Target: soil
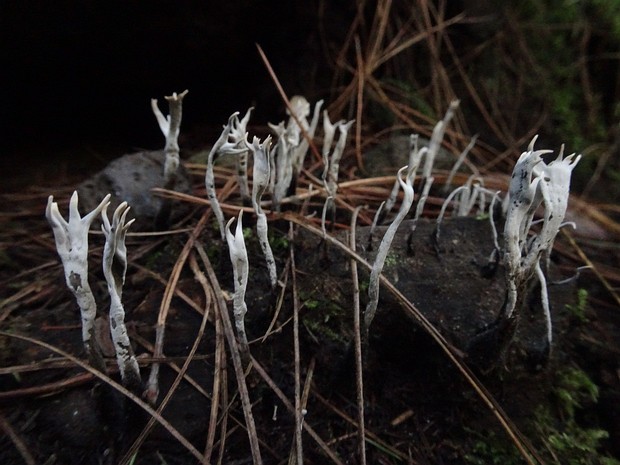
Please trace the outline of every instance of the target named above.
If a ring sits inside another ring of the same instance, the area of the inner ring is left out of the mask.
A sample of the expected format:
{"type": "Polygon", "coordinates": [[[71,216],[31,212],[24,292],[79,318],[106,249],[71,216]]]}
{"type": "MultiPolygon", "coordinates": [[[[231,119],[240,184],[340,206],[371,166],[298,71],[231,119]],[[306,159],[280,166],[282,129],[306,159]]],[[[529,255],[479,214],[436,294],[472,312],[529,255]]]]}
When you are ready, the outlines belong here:
{"type": "MultiPolygon", "coordinates": [[[[488,219],[466,217],[445,219],[437,241],[435,221],[403,222],[386,261],[384,276],[431,322],[470,366],[511,419],[548,463],[556,463],[547,450],[552,434],[568,433],[565,425],[572,420],[584,431],[603,429],[611,436],[598,446],[596,454],[620,457],[620,381],[618,373],[618,315],[605,306],[576,309],[578,290],[589,285],[588,279],[549,287],[554,325],[552,351],[547,357],[543,316],[535,288],[527,307],[521,311],[516,338],[506,353],[487,352],[484,363],[466,357],[472,339],[495,321],[504,299],[503,266],[488,263],[494,246],[488,219]],[[560,393],[565,369],[584,370],[599,388],[598,403],[580,394],[574,418],[567,418],[560,393]],[[540,418],[546,411],[552,420],[540,418]]],[[[0,463],[19,464],[25,460],[18,443],[36,463],[55,464],[119,463],[150,417],[141,408],[81,368],[45,348],[6,334],[26,335],[84,359],[78,313],[71,294],[63,288],[63,275],[42,213],[46,196],[34,195],[30,201],[39,211],[6,224],[13,233],[14,247],[4,250],[2,332],[0,339],[0,410],[5,432],[13,431],[16,441],[7,434],[0,438],[0,463]],[[19,275],[18,262],[30,262],[33,271],[19,275]],[[14,306],[11,298],[21,291],[30,296],[14,306]]],[[[308,433],[304,433],[304,464],[333,463],[325,448],[342,463],[359,463],[353,341],[353,289],[349,257],[331,243],[297,225],[293,239],[288,238],[289,222],[272,218],[270,229],[281,282],[272,292],[249,214],[246,226],[251,271],[247,297],[247,324],[251,355],[291,404],[294,398],[293,299],[290,252],[295,260],[295,292],[298,297],[301,381],[309,381],[304,421],[326,445],[322,446],[308,433]]],[[[522,459],[493,415],[438,344],[394,295],[382,286],[379,308],[364,349],[364,373],[368,463],[456,464],[465,463],[522,463],[522,459]]],[[[123,295],[128,324],[145,381],[152,361],[145,342],[154,342],[154,329],[167,278],[187,239],[186,234],[128,238],[130,268],[123,295]]],[[[205,450],[214,384],[216,332],[212,316],[184,378],[172,395],[162,416],[201,453],[205,450]]],[[[170,365],[182,366],[197,336],[205,303],[204,292],[187,266],[181,272],[167,322],[159,401],[167,394],[177,374],[170,365]]],[[[286,463],[294,443],[294,416],[258,369],[252,369],[246,377],[264,463],[286,463]]],[[[231,362],[224,377],[229,404],[226,417],[220,413],[213,458],[225,464],[253,463],[231,362]],[[225,417],[226,435],[220,431],[225,417]]],[[[196,458],[158,423],[131,459],[134,464],[197,464],[196,458]]],[[[198,238],[213,264],[230,309],[233,284],[228,252],[211,222],[198,238]]],[[[102,237],[91,238],[91,286],[103,315],[107,307],[105,283],[100,272],[102,237]]],[[[380,226],[369,241],[369,226],[357,227],[357,251],[371,263],[385,228],[380,226]]],[[[553,257],[551,280],[566,278],[575,264],[559,253],[553,257]]],[[[368,271],[360,264],[361,308],[365,308],[368,271]]],[[[193,227],[204,207],[197,207],[184,226],[193,227]]],[[[107,359],[111,377],[119,382],[113,357],[107,359]]],[[[348,231],[329,233],[341,241],[348,241],[348,231]]]]}

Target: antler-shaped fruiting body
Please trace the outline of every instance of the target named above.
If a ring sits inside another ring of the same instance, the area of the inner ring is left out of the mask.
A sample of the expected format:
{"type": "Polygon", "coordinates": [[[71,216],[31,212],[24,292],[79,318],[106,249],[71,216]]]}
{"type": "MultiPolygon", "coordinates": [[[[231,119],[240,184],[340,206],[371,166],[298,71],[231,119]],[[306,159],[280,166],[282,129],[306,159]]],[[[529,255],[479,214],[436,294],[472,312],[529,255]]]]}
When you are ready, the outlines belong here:
{"type": "Polygon", "coordinates": [[[110,297],[110,309],[109,313],[110,329],[120,373],[123,383],[135,392],[139,392],[141,385],[141,380],[138,363],[131,347],[125,323],[125,313],[122,301],[122,292],[127,266],[127,252],[125,241],[127,230],[135,220],[125,221],[130,207],[124,202],[118,206],[113,215],[112,225],[110,224],[107,214],[107,204],[102,210],[102,230],[106,239],[103,257],[103,271],[110,297]]]}
{"type": "Polygon", "coordinates": [[[253,176],[252,199],[253,207],[257,215],[257,234],[261,248],[267,264],[270,280],[271,287],[275,288],[277,284],[277,273],[275,261],[271,247],[268,238],[268,227],[267,218],[261,206],[261,199],[263,194],[269,186],[270,174],[270,154],[271,136],[268,136],[261,145],[259,138],[254,137],[252,144],[248,144],[249,149],[253,152],[253,176]]]}
{"type": "Polygon", "coordinates": [[[247,127],[253,107],[250,107],[246,112],[243,118],[239,120],[238,116],[235,116],[233,126],[229,135],[229,142],[235,144],[235,149],[242,149],[240,152],[235,150],[236,156],[235,161],[236,163],[237,179],[239,185],[240,193],[244,203],[250,202],[249,184],[247,174],[247,159],[248,151],[246,147],[247,127]]]}
{"type": "Polygon", "coordinates": [[[165,147],[165,154],[164,177],[167,183],[174,179],[180,162],[179,153],[178,137],[182,118],[182,101],[189,91],[186,90],[179,94],[174,93],[170,96],[165,97],[169,104],[169,108],[170,114],[165,118],[159,108],[157,99],[151,99],[151,104],[152,110],[157,120],[161,130],[166,140],[165,147]]]}
{"type": "Polygon", "coordinates": [[[249,352],[249,346],[245,328],[245,323],[244,319],[247,312],[247,307],[245,301],[245,296],[248,279],[249,265],[245,241],[243,236],[242,219],[243,210],[240,210],[234,236],[230,231],[230,227],[235,219],[234,217],[229,220],[226,226],[226,238],[229,248],[229,253],[233,269],[234,287],[235,289],[233,299],[233,313],[240,345],[241,352],[247,355],[249,352]]]}
{"type": "Polygon", "coordinates": [[[308,140],[302,135],[302,130],[297,123],[299,120],[309,139],[314,137],[320,114],[320,109],[323,104],[323,100],[318,101],[315,105],[311,122],[309,124],[306,118],[310,113],[310,103],[302,96],[295,96],[290,99],[291,106],[296,118],[287,110],[287,112],[290,116],[287,126],[287,133],[289,145],[294,149],[291,156],[293,172],[295,177],[299,173],[303,165],[308,150],[309,144],[308,140]]]}
{"type": "Polygon", "coordinates": [[[325,225],[325,220],[328,207],[333,205],[333,200],[336,196],[338,185],[339,165],[346,143],[348,132],[355,120],[347,121],[341,120],[332,124],[329,118],[327,111],[323,111],[323,123],[324,135],[322,153],[324,168],[322,178],[327,194],[323,209],[322,220],[322,225],[323,233],[326,234],[325,225]],[[335,146],[332,151],[332,146],[336,129],[339,131],[339,138],[335,146]]]}
{"type": "MultiPolygon", "coordinates": [[[[164,188],[172,190],[175,189],[177,182],[177,174],[180,162],[178,139],[182,117],[182,104],[184,97],[188,94],[188,89],[179,94],[175,93],[164,98],[168,101],[170,113],[166,118],[159,109],[157,99],[151,99],[151,107],[166,141],[164,150],[165,154],[164,167],[164,188]]],[[[158,229],[165,229],[168,225],[172,208],[172,200],[166,197],[163,201],[155,219],[155,227],[158,229]]]]}
{"type": "MultiPolygon", "coordinates": [[[[478,202],[478,213],[483,214],[487,208],[487,196],[493,200],[498,194],[498,193],[484,187],[484,180],[475,176],[470,176],[464,185],[460,186],[452,191],[446,198],[443,203],[439,214],[436,221],[437,225],[435,235],[437,241],[440,234],[440,229],[446,210],[454,201],[453,208],[453,216],[468,216],[478,202]]],[[[489,214],[493,214],[489,208],[489,214]]]]}
{"type": "Polygon", "coordinates": [[[320,114],[320,109],[323,103],[322,99],[315,104],[312,120],[308,124],[307,117],[310,113],[310,103],[302,96],[293,96],[290,101],[292,111],[286,110],[290,117],[286,124],[282,121],[277,125],[269,123],[269,127],[274,131],[278,139],[273,151],[274,156],[271,164],[272,168],[270,188],[273,193],[273,200],[274,208],[278,210],[281,202],[295,182],[295,177],[302,167],[309,147],[309,141],[303,136],[304,131],[310,140],[314,137],[320,114]]]}
{"type": "Polygon", "coordinates": [[[333,197],[336,195],[340,160],[345,148],[348,132],[355,120],[346,121],[342,120],[334,124],[329,121],[327,111],[324,111],[323,116],[325,134],[322,153],[324,164],[323,180],[329,197],[333,197]],[[336,128],[339,132],[339,138],[333,150],[330,149],[334,138],[336,128]]]}
{"type": "Polygon", "coordinates": [[[574,153],[563,159],[563,152],[564,148],[563,145],[557,159],[548,164],[542,164],[540,176],[541,180],[539,184],[545,210],[543,226],[531,247],[532,251],[537,250],[548,256],[552,249],[555,238],[564,221],[569,196],[571,175],[574,168],[581,158],[581,154],[576,157],[574,153]]]}
{"type": "Polygon", "coordinates": [[[276,210],[279,210],[281,201],[285,197],[292,180],[293,174],[293,164],[290,144],[286,135],[287,131],[284,122],[280,122],[278,125],[268,124],[272,130],[276,135],[278,139],[273,151],[272,152],[273,156],[270,164],[271,168],[270,190],[272,191],[273,203],[276,210]]]}
{"type": "Polygon", "coordinates": [[[230,116],[219,137],[209,152],[205,177],[205,185],[209,201],[216,218],[220,231],[222,241],[226,236],[225,231],[224,216],[218,201],[215,186],[215,182],[213,166],[216,154],[237,154],[247,150],[247,147],[239,147],[237,140],[230,140],[234,125],[239,113],[235,112],[230,116]]]}
{"type": "Polygon", "coordinates": [[[549,349],[551,348],[551,324],[545,277],[540,261],[543,256],[548,256],[551,252],[555,238],[564,220],[569,196],[571,172],[582,156],[573,154],[563,159],[563,147],[557,159],[547,165],[540,156],[551,151],[547,150],[534,151],[533,147],[536,140],[535,136],[527,150],[522,154],[516,164],[512,176],[509,191],[509,199],[504,230],[504,240],[505,244],[504,259],[506,269],[507,297],[502,316],[507,319],[513,318],[515,311],[518,311],[525,296],[529,280],[536,275],[541,284],[541,298],[546,320],[549,349]],[[540,231],[532,239],[528,236],[536,211],[542,205],[544,209],[543,223],[540,231]]]}
{"type": "Polygon", "coordinates": [[[379,246],[371,272],[369,283],[368,292],[369,300],[367,304],[364,316],[364,320],[365,334],[368,335],[368,331],[376,312],[379,296],[379,277],[382,271],[390,247],[396,233],[401,223],[408,213],[412,205],[414,199],[413,178],[414,175],[412,170],[405,166],[398,171],[397,177],[398,181],[404,192],[404,197],[397,216],[387,229],[379,246]],[[402,177],[406,170],[407,171],[404,181],[402,177]]]}
{"type": "Polygon", "coordinates": [[[309,127],[307,119],[310,113],[310,105],[306,98],[299,95],[295,95],[290,100],[290,111],[287,107],[286,112],[289,116],[289,120],[287,124],[288,136],[291,143],[296,146],[301,142],[301,130],[300,125],[305,129],[309,127]]]}
{"type": "Polygon", "coordinates": [[[534,168],[542,162],[541,155],[551,152],[547,150],[534,151],[533,146],[536,139],[535,137],[527,151],[521,155],[514,167],[509,188],[508,199],[508,207],[504,229],[504,259],[506,270],[506,278],[508,289],[508,297],[504,311],[505,318],[511,318],[517,305],[517,297],[519,293],[523,293],[524,289],[517,289],[523,287],[534,271],[536,265],[527,268],[523,267],[522,254],[525,250],[528,238],[528,234],[536,210],[543,200],[538,187],[541,180],[540,176],[534,176],[534,168]]]}
{"type": "Polygon", "coordinates": [[[80,309],[82,324],[82,336],[85,349],[91,364],[96,368],[103,371],[105,367],[100,349],[94,337],[96,312],[96,303],[88,282],[88,232],[93,221],[109,203],[110,195],[106,196],[95,209],[82,218],[78,209],[78,192],[74,191],[69,204],[69,219],[68,223],[60,214],[57,203],[53,201],[53,196],[49,196],[46,211],[46,217],[52,228],[54,235],[57,250],[63,265],[66,283],[70,290],[74,295],[80,309]]]}

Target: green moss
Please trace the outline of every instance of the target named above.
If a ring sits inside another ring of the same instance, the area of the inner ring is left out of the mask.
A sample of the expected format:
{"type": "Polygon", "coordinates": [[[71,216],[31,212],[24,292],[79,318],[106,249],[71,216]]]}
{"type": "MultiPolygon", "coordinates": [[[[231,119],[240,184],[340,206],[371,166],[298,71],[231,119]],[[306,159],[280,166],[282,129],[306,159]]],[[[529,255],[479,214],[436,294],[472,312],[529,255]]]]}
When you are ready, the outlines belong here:
{"type": "Polygon", "coordinates": [[[400,101],[407,104],[424,115],[434,119],[438,118],[438,116],[416,86],[410,81],[387,77],[382,80],[382,82],[398,90],[401,96],[400,101]]]}
{"type": "Polygon", "coordinates": [[[464,456],[466,463],[477,465],[520,465],[524,462],[522,457],[513,444],[508,441],[504,436],[499,436],[491,431],[483,437],[477,433],[476,434],[480,438],[474,442],[471,452],[464,456]]]}
{"type": "Polygon", "coordinates": [[[316,337],[321,339],[326,338],[332,341],[340,343],[345,342],[345,339],[340,334],[335,331],[328,325],[317,320],[310,318],[303,318],[302,321],[307,330],[308,330],[316,337]]]}
{"type": "Polygon", "coordinates": [[[600,17],[605,18],[605,23],[611,26],[608,30],[616,39],[620,39],[620,2],[616,0],[592,0],[589,2],[597,12],[600,17]]]}
{"type": "Polygon", "coordinates": [[[399,261],[399,257],[397,253],[390,251],[387,255],[385,259],[384,266],[387,269],[396,266],[399,261]]]}
{"type": "Polygon", "coordinates": [[[561,413],[570,419],[574,418],[576,409],[581,408],[586,405],[598,402],[598,387],[592,381],[585,372],[577,368],[570,367],[558,373],[556,384],[555,393],[561,413]]]}
{"type": "Polygon", "coordinates": [[[620,465],[616,459],[602,455],[600,451],[602,441],[608,438],[608,431],[596,428],[585,428],[578,424],[573,417],[563,422],[554,417],[550,409],[541,406],[536,411],[534,416],[540,436],[545,444],[546,449],[551,451],[553,463],[564,465],[596,465],[600,464],[611,465],[620,465]]]}
{"type": "Polygon", "coordinates": [[[273,232],[269,231],[269,241],[271,246],[274,253],[283,252],[288,251],[290,244],[288,237],[277,232],[273,232]]]}
{"type": "Polygon", "coordinates": [[[313,310],[318,308],[320,304],[319,301],[310,299],[303,301],[303,303],[304,307],[308,309],[313,310]]]}
{"type": "Polygon", "coordinates": [[[220,262],[222,251],[226,251],[228,249],[222,249],[219,242],[213,242],[211,241],[206,249],[206,252],[209,259],[213,266],[218,266],[220,262]]]}
{"type": "MultiPolygon", "coordinates": [[[[531,0],[514,4],[512,14],[524,28],[524,37],[536,70],[526,75],[528,91],[539,102],[546,102],[552,122],[555,139],[565,142],[569,151],[581,151],[592,144],[605,140],[606,127],[605,116],[601,103],[602,96],[594,83],[591,95],[583,91],[583,61],[581,45],[584,40],[605,42],[612,50],[620,47],[620,3],[601,0],[574,1],[570,0],[531,0]]],[[[591,79],[598,79],[593,69],[589,69],[591,79]]]]}
{"type": "MultiPolygon", "coordinates": [[[[598,429],[583,429],[576,426],[572,421],[563,432],[554,432],[548,438],[548,442],[558,454],[566,455],[566,461],[562,462],[571,465],[592,465],[601,463],[597,451],[600,446],[600,441],[608,437],[608,432],[598,429]]],[[[606,460],[614,460],[607,457],[606,460]]]]}
{"type": "Polygon", "coordinates": [[[571,465],[595,465],[599,464],[614,465],[620,464],[617,460],[603,455],[600,450],[602,441],[608,438],[608,432],[602,429],[584,427],[577,421],[576,416],[577,411],[585,411],[598,401],[598,387],[583,370],[575,367],[569,367],[557,373],[554,394],[557,405],[557,414],[547,405],[538,407],[534,415],[536,428],[547,449],[551,452],[553,463],[571,465]]]}
{"type": "Polygon", "coordinates": [[[242,231],[244,239],[247,240],[248,240],[253,237],[253,232],[252,228],[246,227],[244,227],[242,231]]]}
{"type": "Polygon", "coordinates": [[[586,323],[588,320],[586,313],[588,301],[588,293],[587,289],[580,288],[577,293],[577,304],[567,304],[565,307],[566,311],[576,320],[581,323],[586,323]]]}
{"type": "MultiPolygon", "coordinates": [[[[583,370],[577,367],[569,367],[556,372],[552,398],[555,402],[546,403],[537,407],[531,417],[531,423],[524,428],[531,431],[530,436],[538,438],[544,445],[537,448],[549,464],[562,465],[620,465],[616,459],[604,455],[602,451],[603,441],[609,437],[608,431],[598,428],[592,428],[582,425],[579,420],[583,415],[577,415],[578,412],[587,412],[598,400],[599,391],[596,385],[583,370]]],[[[509,439],[505,435],[491,433],[487,435],[469,431],[475,435],[470,450],[464,457],[467,463],[478,465],[497,464],[522,464],[523,459],[509,439]]]]}
{"type": "Polygon", "coordinates": [[[326,338],[333,342],[342,343],[346,343],[348,340],[345,334],[344,326],[350,324],[346,317],[346,311],[334,301],[322,299],[320,296],[302,292],[300,295],[304,310],[302,317],[302,322],[308,331],[318,338],[326,338]]]}
{"type": "Polygon", "coordinates": [[[164,254],[163,250],[156,250],[147,255],[145,266],[145,267],[149,269],[153,270],[158,268],[158,264],[161,261],[164,254]]]}

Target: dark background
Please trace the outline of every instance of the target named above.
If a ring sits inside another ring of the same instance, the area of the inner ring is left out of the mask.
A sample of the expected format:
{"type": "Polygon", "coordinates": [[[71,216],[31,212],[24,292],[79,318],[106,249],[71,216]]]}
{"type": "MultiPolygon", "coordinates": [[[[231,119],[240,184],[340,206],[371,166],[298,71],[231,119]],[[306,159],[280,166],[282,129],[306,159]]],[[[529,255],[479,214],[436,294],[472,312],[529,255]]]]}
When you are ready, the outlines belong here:
{"type": "MultiPolygon", "coordinates": [[[[262,46],[288,93],[320,94],[329,88],[329,79],[316,57],[321,55],[319,8],[318,2],[251,1],[151,1],[147,2],[5,1],[0,4],[0,20],[3,85],[1,167],[5,174],[4,186],[20,184],[19,176],[28,171],[36,172],[53,161],[50,171],[57,172],[56,162],[69,172],[100,167],[108,160],[139,147],[153,149],[163,147],[164,140],[150,108],[150,98],[158,98],[163,112],[168,113],[163,96],[189,89],[185,102],[182,130],[184,148],[200,145],[210,140],[233,111],[244,111],[251,105],[256,106],[253,125],[283,117],[284,107],[256,49],[256,42],[262,46]]],[[[349,13],[335,1],[330,7],[329,20],[349,13]]]]}
{"type": "MultiPolygon", "coordinates": [[[[27,185],[68,185],[82,179],[115,158],[140,149],[161,149],[165,142],[150,108],[150,98],[158,98],[163,112],[168,113],[163,96],[187,89],[180,141],[183,157],[214,142],[230,113],[255,106],[250,131],[260,134],[266,122],[277,122],[285,117],[283,103],[255,47],[260,43],[288,95],[303,94],[311,101],[334,102],[353,74],[356,58],[352,41],[345,38],[352,29],[367,51],[378,2],[342,0],[264,1],[162,0],[149,1],[1,0],[0,5],[0,59],[2,86],[0,149],[0,191],[20,189],[27,185]],[[359,6],[364,4],[361,25],[352,26],[359,6]]],[[[461,76],[446,45],[438,58],[425,40],[397,55],[372,73],[396,101],[429,118],[416,121],[426,125],[442,117],[451,95],[460,97],[463,126],[454,127],[465,134],[480,133],[480,140],[499,151],[481,154],[482,161],[508,150],[516,158],[533,133],[541,134],[540,142],[556,147],[565,142],[569,151],[597,152],[581,162],[574,177],[576,187],[588,186],[602,147],[610,144],[615,152],[620,143],[618,120],[620,21],[616,20],[618,9],[596,1],[570,3],[570,8],[560,1],[496,2],[489,0],[450,0],[444,4],[446,19],[465,12],[464,19],[447,30],[468,78],[461,76]],[[480,113],[478,101],[471,96],[473,87],[491,116],[480,113]]],[[[421,2],[393,0],[389,21],[390,37],[410,38],[424,30],[421,2]]],[[[377,120],[373,133],[403,122],[375,96],[365,91],[364,124],[377,120]]],[[[618,155],[606,156],[612,169],[598,170],[617,186],[618,155]]],[[[336,110],[334,117],[354,117],[336,110]]],[[[620,194],[614,187],[613,199],[620,194]]]]}

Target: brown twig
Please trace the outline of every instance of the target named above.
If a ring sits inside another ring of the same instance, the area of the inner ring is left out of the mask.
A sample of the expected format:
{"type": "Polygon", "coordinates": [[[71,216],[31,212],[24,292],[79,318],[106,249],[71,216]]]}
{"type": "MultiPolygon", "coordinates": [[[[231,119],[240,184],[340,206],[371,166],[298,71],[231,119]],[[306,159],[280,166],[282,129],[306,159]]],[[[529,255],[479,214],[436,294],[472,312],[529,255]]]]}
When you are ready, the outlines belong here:
{"type": "MultiPolygon", "coordinates": [[[[366,451],[365,442],[366,438],[365,425],[365,417],[364,394],[363,371],[362,336],[360,312],[360,295],[357,262],[354,258],[350,258],[350,262],[353,293],[353,314],[354,336],[355,361],[356,375],[356,393],[358,412],[358,427],[359,443],[360,465],[366,465],[366,451]]],[[[349,244],[350,249],[355,252],[356,248],[356,239],[357,217],[359,212],[363,207],[357,207],[352,216],[349,244]]]]}
{"type": "Polygon", "coordinates": [[[73,387],[81,385],[92,380],[93,376],[87,373],[81,373],[81,374],[59,381],[36,386],[8,391],[0,391],[0,400],[16,399],[18,398],[44,395],[48,395],[73,387]]]}
{"type": "Polygon", "coordinates": [[[292,106],[285,92],[266,55],[258,43],[256,46],[262,60],[279,93],[289,112],[289,113],[299,127],[313,154],[317,160],[321,160],[322,158],[314,142],[302,124],[292,106]]]}
{"type": "Polygon", "coordinates": [[[614,300],[619,307],[620,305],[620,296],[610,284],[609,282],[602,274],[598,269],[598,267],[592,262],[578,245],[575,240],[572,236],[566,229],[567,228],[562,228],[561,231],[563,235],[569,242],[579,256],[587,266],[591,268],[594,273],[614,300]]]}
{"type": "MultiPolygon", "coordinates": [[[[297,284],[294,248],[291,246],[289,252],[292,290],[293,310],[293,338],[294,360],[294,393],[295,415],[295,455],[296,459],[295,463],[298,465],[303,465],[303,452],[302,433],[303,417],[301,403],[301,371],[299,333],[299,300],[297,284]]],[[[289,223],[289,239],[293,244],[294,234],[293,223],[289,223]]]]}
{"type": "Polygon", "coordinates": [[[363,99],[365,82],[364,63],[361,51],[361,44],[358,36],[355,36],[355,43],[357,71],[356,75],[357,79],[357,96],[356,100],[357,104],[356,109],[355,136],[355,151],[358,169],[364,172],[365,170],[362,156],[361,145],[362,121],[363,109],[363,99]]]}

